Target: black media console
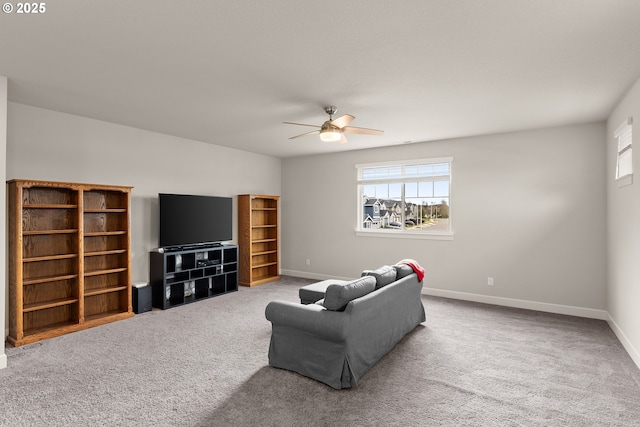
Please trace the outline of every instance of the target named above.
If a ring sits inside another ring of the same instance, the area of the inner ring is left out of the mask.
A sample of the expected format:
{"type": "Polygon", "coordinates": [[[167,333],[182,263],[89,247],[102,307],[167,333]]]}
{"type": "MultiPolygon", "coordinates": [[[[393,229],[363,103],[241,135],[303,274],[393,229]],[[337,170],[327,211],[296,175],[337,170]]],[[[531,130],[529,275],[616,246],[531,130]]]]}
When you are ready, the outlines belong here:
{"type": "Polygon", "coordinates": [[[238,247],[234,245],[223,245],[219,246],[205,247],[167,252],[150,252],[150,278],[152,289],[152,301],[153,307],[165,309],[238,290],[238,247]]]}

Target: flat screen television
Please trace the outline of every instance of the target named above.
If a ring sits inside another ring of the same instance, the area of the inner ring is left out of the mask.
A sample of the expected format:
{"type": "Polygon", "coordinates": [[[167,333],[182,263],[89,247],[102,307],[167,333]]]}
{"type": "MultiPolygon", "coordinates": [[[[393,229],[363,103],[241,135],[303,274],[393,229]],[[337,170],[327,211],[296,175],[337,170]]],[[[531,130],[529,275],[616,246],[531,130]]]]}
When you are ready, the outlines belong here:
{"type": "Polygon", "coordinates": [[[160,224],[159,247],[164,248],[180,247],[204,244],[212,244],[232,240],[233,227],[232,214],[232,198],[228,197],[201,196],[195,195],[167,194],[160,193],[159,198],[160,224]]]}

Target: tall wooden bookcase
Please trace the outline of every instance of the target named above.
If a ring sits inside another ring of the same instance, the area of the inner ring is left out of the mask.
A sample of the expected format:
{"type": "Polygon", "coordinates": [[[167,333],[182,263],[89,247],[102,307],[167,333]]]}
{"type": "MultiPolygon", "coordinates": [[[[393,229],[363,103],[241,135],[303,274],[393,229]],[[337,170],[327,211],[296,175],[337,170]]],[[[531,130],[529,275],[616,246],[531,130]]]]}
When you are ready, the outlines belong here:
{"type": "Polygon", "coordinates": [[[9,281],[10,297],[9,343],[18,346],[103,324],[133,316],[131,295],[130,228],[130,187],[26,180],[10,180],[8,184],[9,210],[9,281]]]}
{"type": "Polygon", "coordinates": [[[279,279],[279,242],[278,209],[279,196],[265,195],[254,195],[246,194],[238,196],[238,227],[240,259],[239,268],[239,284],[245,286],[255,286],[279,279]]]}

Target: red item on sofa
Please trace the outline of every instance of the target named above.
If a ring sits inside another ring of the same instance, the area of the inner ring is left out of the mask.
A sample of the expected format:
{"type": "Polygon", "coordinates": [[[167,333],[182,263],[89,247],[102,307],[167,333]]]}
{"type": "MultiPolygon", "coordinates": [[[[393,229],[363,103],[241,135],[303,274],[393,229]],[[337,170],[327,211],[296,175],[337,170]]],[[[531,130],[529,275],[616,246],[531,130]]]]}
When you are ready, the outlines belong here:
{"type": "Polygon", "coordinates": [[[399,260],[398,264],[405,264],[411,266],[414,271],[417,275],[418,281],[422,281],[425,275],[426,271],[423,267],[420,266],[418,262],[412,259],[404,259],[400,261],[399,260]]]}

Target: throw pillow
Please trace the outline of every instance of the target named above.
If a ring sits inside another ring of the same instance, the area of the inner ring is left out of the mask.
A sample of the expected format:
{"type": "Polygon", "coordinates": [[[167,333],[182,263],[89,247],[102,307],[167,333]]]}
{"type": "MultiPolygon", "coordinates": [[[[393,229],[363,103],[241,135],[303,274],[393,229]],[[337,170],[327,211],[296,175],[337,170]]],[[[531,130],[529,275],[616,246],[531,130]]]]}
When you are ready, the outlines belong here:
{"type": "Polygon", "coordinates": [[[373,276],[376,280],[376,290],[391,283],[396,280],[396,271],[393,267],[389,266],[384,266],[374,270],[366,270],[362,272],[362,277],[367,276],[373,276]]]}
{"type": "Polygon", "coordinates": [[[324,307],[333,311],[342,311],[350,301],[363,296],[375,290],[376,282],[374,277],[363,277],[343,285],[337,285],[333,284],[328,286],[325,293],[324,303],[324,307]]]}
{"type": "Polygon", "coordinates": [[[406,264],[397,264],[393,266],[396,271],[396,280],[398,280],[409,275],[414,272],[413,268],[410,266],[406,264]]]}

